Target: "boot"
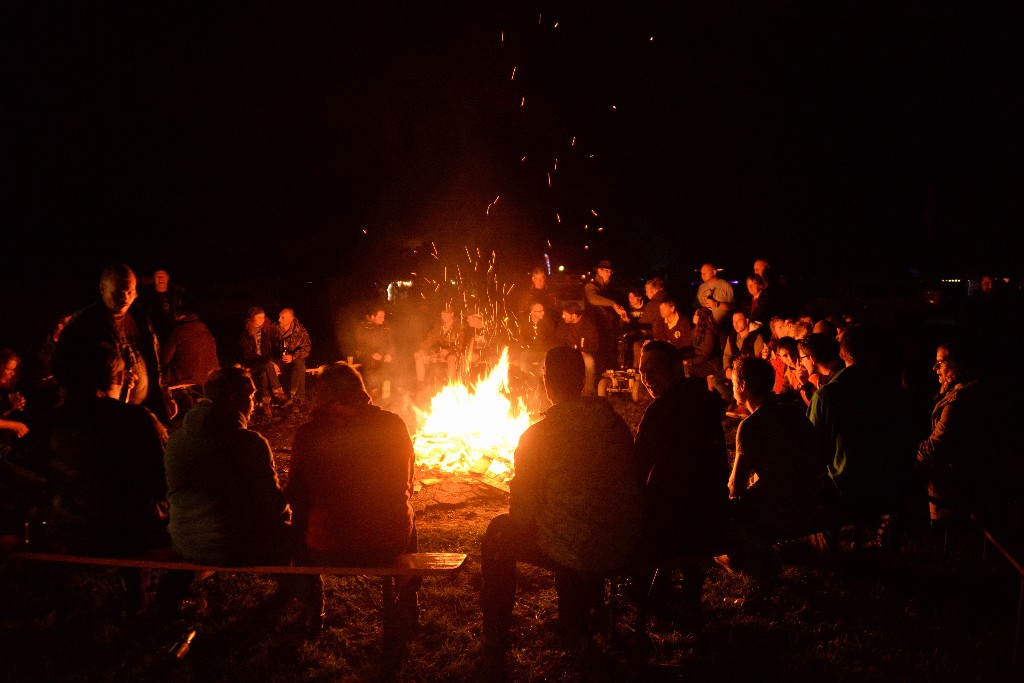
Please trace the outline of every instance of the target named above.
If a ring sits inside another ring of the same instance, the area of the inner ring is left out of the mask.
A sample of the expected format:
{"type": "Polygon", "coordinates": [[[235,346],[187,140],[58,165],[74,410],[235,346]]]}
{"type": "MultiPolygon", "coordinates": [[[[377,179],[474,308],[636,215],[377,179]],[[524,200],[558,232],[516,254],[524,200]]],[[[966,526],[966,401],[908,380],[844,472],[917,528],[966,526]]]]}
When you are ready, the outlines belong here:
{"type": "Polygon", "coordinates": [[[270,422],[273,418],[273,413],[271,405],[271,400],[268,398],[264,398],[260,407],[257,411],[255,422],[262,423],[270,422]]]}
{"type": "Polygon", "coordinates": [[[272,389],[273,397],[273,401],[279,405],[286,408],[290,405],[290,401],[281,386],[277,386],[272,389]]]}

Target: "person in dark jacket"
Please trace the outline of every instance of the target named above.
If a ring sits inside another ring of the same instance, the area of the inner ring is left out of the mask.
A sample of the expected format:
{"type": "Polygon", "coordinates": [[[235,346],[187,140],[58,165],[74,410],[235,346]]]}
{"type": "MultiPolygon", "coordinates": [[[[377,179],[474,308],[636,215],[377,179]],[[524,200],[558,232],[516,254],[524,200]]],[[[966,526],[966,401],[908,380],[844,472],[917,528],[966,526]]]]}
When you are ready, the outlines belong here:
{"type": "MultiPolygon", "coordinates": [[[[408,429],[400,417],[373,404],[357,371],[347,364],[331,364],[317,377],[315,409],[310,420],[299,428],[293,445],[290,476],[286,496],[293,510],[296,535],[304,544],[313,563],[340,566],[373,566],[390,564],[402,552],[415,552],[417,547],[411,498],[413,487],[415,457],[408,429]]],[[[408,581],[398,586],[399,607],[402,614],[414,620],[418,612],[416,596],[419,581],[408,581]]]]}
{"type": "Polygon", "coordinates": [[[163,269],[156,269],[152,275],[152,287],[145,288],[140,293],[140,303],[145,309],[161,344],[165,343],[175,326],[179,311],[183,304],[183,288],[171,282],[168,272],[163,269]]]}
{"type": "Polygon", "coordinates": [[[183,306],[176,315],[177,324],[161,349],[161,361],[165,369],[167,386],[186,384],[202,385],[210,373],[219,367],[215,338],[210,330],[189,307],[183,306]]]}
{"type": "Polygon", "coordinates": [[[69,552],[107,556],[127,556],[167,544],[163,450],[167,440],[167,431],[148,409],[118,400],[125,376],[124,363],[117,348],[102,341],[76,347],[68,359],[74,367],[61,376],[65,402],[56,412],[49,438],[53,517],[52,527],[60,544],[69,552]]]}
{"type": "Polygon", "coordinates": [[[280,333],[277,327],[268,321],[264,310],[259,307],[251,307],[247,313],[244,330],[239,340],[240,364],[249,369],[257,390],[257,402],[260,406],[259,417],[265,420],[272,418],[271,402],[276,401],[280,404],[286,404],[287,400],[278,377],[278,368],[275,362],[280,356],[282,348],[280,333]]]}
{"type": "Polygon", "coordinates": [[[652,594],[652,606],[663,609],[662,616],[673,617],[675,607],[689,618],[699,613],[703,584],[712,559],[722,542],[728,497],[728,460],[719,404],[700,379],[686,379],[680,351],[667,341],[649,341],[642,349],[640,366],[641,380],[655,399],[645,411],[635,438],[633,457],[637,467],[636,476],[642,486],[644,521],[641,547],[646,559],[655,561],[690,555],[696,559],[681,567],[683,576],[682,605],[671,605],[669,572],[659,572],[652,594]]]}
{"type": "MultiPolygon", "coordinates": [[[[878,357],[884,342],[870,329],[860,324],[848,328],[840,344],[840,356],[846,365],[814,393],[807,414],[815,429],[821,463],[825,465],[834,485],[837,512],[842,520],[871,526],[884,531],[891,514],[901,512],[908,495],[916,449],[907,400],[896,381],[881,372],[878,357]]],[[[878,540],[885,541],[884,535],[880,533],[878,540]]]]}
{"type": "Polygon", "coordinates": [[[395,364],[395,344],[392,328],[386,321],[387,312],[383,306],[374,306],[367,314],[356,330],[356,348],[354,357],[360,368],[366,386],[372,396],[382,400],[389,397],[384,395],[384,382],[390,382],[395,364]]]}
{"type": "MultiPolygon", "coordinates": [[[[50,539],[58,549],[68,553],[104,557],[130,557],[168,545],[163,460],[163,449],[168,437],[165,428],[147,408],[118,400],[125,380],[124,362],[119,350],[107,342],[82,343],[66,349],[68,366],[61,374],[65,403],[56,411],[49,435],[50,539]]],[[[142,608],[145,596],[143,570],[125,567],[119,571],[126,590],[127,607],[132,613],[142,608]]],[[[64,598],[74,604],[81,598],[73,588],[65,584],[64,598]]],[[[80,610],[74,610],[67,615],[73,618],[80,610]]]]}
{"type": "MultiPolygon", "coordinates": [[[[293,537],[288,504],[278,482],[271,445],[260,433],[248,429],[248,422],[254,408],[255,386],[247,369],[235,366],[218,369],[210,376],[204,387],[205,397],[186,414],[183,424],[171,437],[166,450],[165,465],[170,516],[169,528],[172,546],[177,553],[190,562],[219,566],[270,565],[288,565],[292,558],[293,537]]],[[[280,581],[279,598],[299,597],[307,607],[310,625],[322,618],[322,596],[316,576],[295,575],[280,581]]]]}
{"type": "Polygon", "coordinates": [[[764,589],[775,583],[778,573],[770,551],[773,544],[806,534],[819,520],[820,509],[824,502],[822,485],[827,479],[825,467],[818,461],[816,435],[800,404],[779,401],[774,393],[775,370],[767,360],[751,356],[740,357],[734,366],[734,394],[738,403],[743,403],[750,414],[740,424],[736,433],[736,454],[729,482],[735,549],[723,563],[727,568],[747,570],[764,589]]]}
{"type": "Polygon", "coordinates": [[[137,297],[135,274],[127,265],[117,264],[102,271],[99,288],[102,300],[75,313],[61,332],[52,361],[55,378],[61,384],[75,371],[71,358],[77,357],[80,347],[105,342],[117,348],[124,360],[127,379],[122,388],[121,400],[148,408],[165,426],[170,424],[170,416],[162,388],[158,341],[149,320],[140,306],[132,306],[137,297]]]}
{"type": "Polygon", "coordinates": [[[569,635],[585,636],[588,608],[602,595],[603,573],[621,567],[631,559],[637,542],[640,519],[639,491],[630,460],[631,437],[628,427],[603,398],[581,396],[586,372],[580,352],[564,345],[551,349],[545,357],[545,386],[552,405],[542,420],[523,432],[515,453],[515,476],[510,484],[509,513],[491,519],[481,545],[482,584],[480,598],[488,655],[502,656],[508,647],[515,596],[516,562],[523,561],[554,570],[560,623],[569,635]]]}
{"type": "Polygon", "coordinates": [[[588,395],[596,394],[598,378],[596,358],[601,349],[601,339],[599,331],[594,321],[583,315],[583,308],[577,301],[569,300],[562,305],[562,323],[556,330],[555,340],[557,344],[571,347],[581,351],[585,364],[586,375],[584,392],[588,395]]]}

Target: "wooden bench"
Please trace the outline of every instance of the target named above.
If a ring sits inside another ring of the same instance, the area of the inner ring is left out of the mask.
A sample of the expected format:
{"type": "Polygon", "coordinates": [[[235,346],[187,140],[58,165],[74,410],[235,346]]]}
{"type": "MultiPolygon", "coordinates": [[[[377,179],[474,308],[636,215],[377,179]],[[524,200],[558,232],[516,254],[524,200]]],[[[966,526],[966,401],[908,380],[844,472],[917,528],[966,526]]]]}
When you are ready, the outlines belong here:
{"type": "MultiPolygon", "coordinates": [[[[209,576],[218,573],[280,574],[328,575],[337,576],[368,576],[381,578],[383,597],[382,622],[385,646],[403,645],[409,634],[403,630],[397,611],[395,579],[408,577],[451,576],[462,568],[467,558],[466,553],[434,553],[420,552],[399,555],[392,564],[385,566],[342,567],[338,566],[219,566],[196,564],[176,559],[173,551],[166,549],[139,557],[127,558],[108,558],[72,555],[21,550],[0,556],[1,559],[121,568],[130,568],[195,572],[197,576],[209,576]]],[[[196,632],[192,631],[183,640],[183,650],[175,655],[182,658],[196,632]]]]}
{"type": "Polygon", "coordinates": [[[973,519],[983,533],[985,541],[983,551],[990,545],[996,549],[1009,563],[1019,576],[1020,582],[1020,587],[1013,641],[1012,666],[1017,667],[1021,660],[1022,650],[1021,636],[1022,624],[1022,613],[1024,613],[1024,561],[1012,551],[989,529],[982,524],[978,518],[973,519]]]}

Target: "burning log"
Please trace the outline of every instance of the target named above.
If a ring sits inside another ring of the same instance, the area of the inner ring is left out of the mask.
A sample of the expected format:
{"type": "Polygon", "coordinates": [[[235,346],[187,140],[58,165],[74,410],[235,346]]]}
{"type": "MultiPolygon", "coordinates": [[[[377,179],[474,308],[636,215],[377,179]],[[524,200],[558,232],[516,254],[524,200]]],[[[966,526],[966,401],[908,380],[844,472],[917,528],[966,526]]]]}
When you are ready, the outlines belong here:
{"type": "Polygon", "coordinates": [[[521,434],[530,424],[529,413],[523,404],[513,405],[508,391],[508,349],[505,349],[493,370],[474,387],[459,383],[450,383],[431,399],[429,411],[421,416],[421,426],[413,437],[418,467],[450,472],[466,472],[489,476],[499,481],[507,481],[514,467],[514,452],[521,434]]]}

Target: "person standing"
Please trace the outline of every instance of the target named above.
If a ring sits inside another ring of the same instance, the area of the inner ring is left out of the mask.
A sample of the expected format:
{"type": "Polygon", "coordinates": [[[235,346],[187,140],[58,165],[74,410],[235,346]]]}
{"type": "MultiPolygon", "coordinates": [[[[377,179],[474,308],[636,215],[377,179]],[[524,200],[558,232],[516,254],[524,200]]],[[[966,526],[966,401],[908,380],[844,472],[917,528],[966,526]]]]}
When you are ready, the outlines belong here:
{"type": "Polygon", "coordinates": [[[715,319],[717,325],[721,328],[726,325],[729,312],[733,309],[734,301],[734,292],[731,284],[727,281],[717,277],[718,270],[712,263],[704,263],[700,269],[702,283],[698,288],[695,303],[696,307],[704,307],[711,311],[715,319]]]}
{"type": "Polygon", "coordinates": [[[861,325],[854,325],[848,329],[840,343],[840,357],[846,363],[828,382],[815,391],[806,414],[815,429],[820,462],[826,466],[834,485],[837,511],[844,521],[861,524],[872,524],[902,510],[907,497],[915,454],[915,443],[906,400],[895,380],[890,381],[878,369],[877,359],[882,342],[861,325]]]}
{"type": "Polygon", "coordinates": [[[1016,488],[1019,478],[1009,475],[1020,468],[1004,461],[998,454],[1003,452],[999,445],[1002,427],[998,423],[994,392],[975,375],[974,360],[961,343],[948,341],[938,346],[933,367],[939,382],[939,391],[931,416],[931,431],[927,438],[919,443],[917,450],[917,468],[926,478],[930,518],[933,524],[942,524],[948,528],[962,527],[974,516],[989,521],[993,516],[990,511],[1000,509],[1012,496],[1010,489],[1016,488]]]}
{"type": "Polygon", "coordinates": [[[99,287],[101,301],[85,308],[74,314],[61,333],[52,361],[55,378],[62,384],[75,370],[68,358],[78,357],[78,347],[104,341],[118,349],[124,361],[127,379],[122,387],[120,399],[125,402],[146,407],[167,427],[171,418],[162,389],[159,355],[159,342],[147,316],[140,306],[133,306],[137,298],[136,275],[127,265],[117,264],[102,270],[99,287]]]}
{"type": "Polygon", "coordinates": [[[181,287],[171,283],[169,273],[163,269],[156,269],[152,275],[152,288],[147,288],[140,294],[151,322],[161,344],[165,343],[174,327],[178,312],[183,303],[183,291],[181,287]]]}
{"type": "Polygon", "coordinates": [[[584,286],[584,315],[595,323],[599,337],[599,342],[595,357],[595,372],[599,377],[605,370],[616,367],[617,331],[620,320],[628,317],[625,308],[611,297],[610,281],[614,271],[610,261],[602,260],[595,266],[593,279],[584,286]]]}

